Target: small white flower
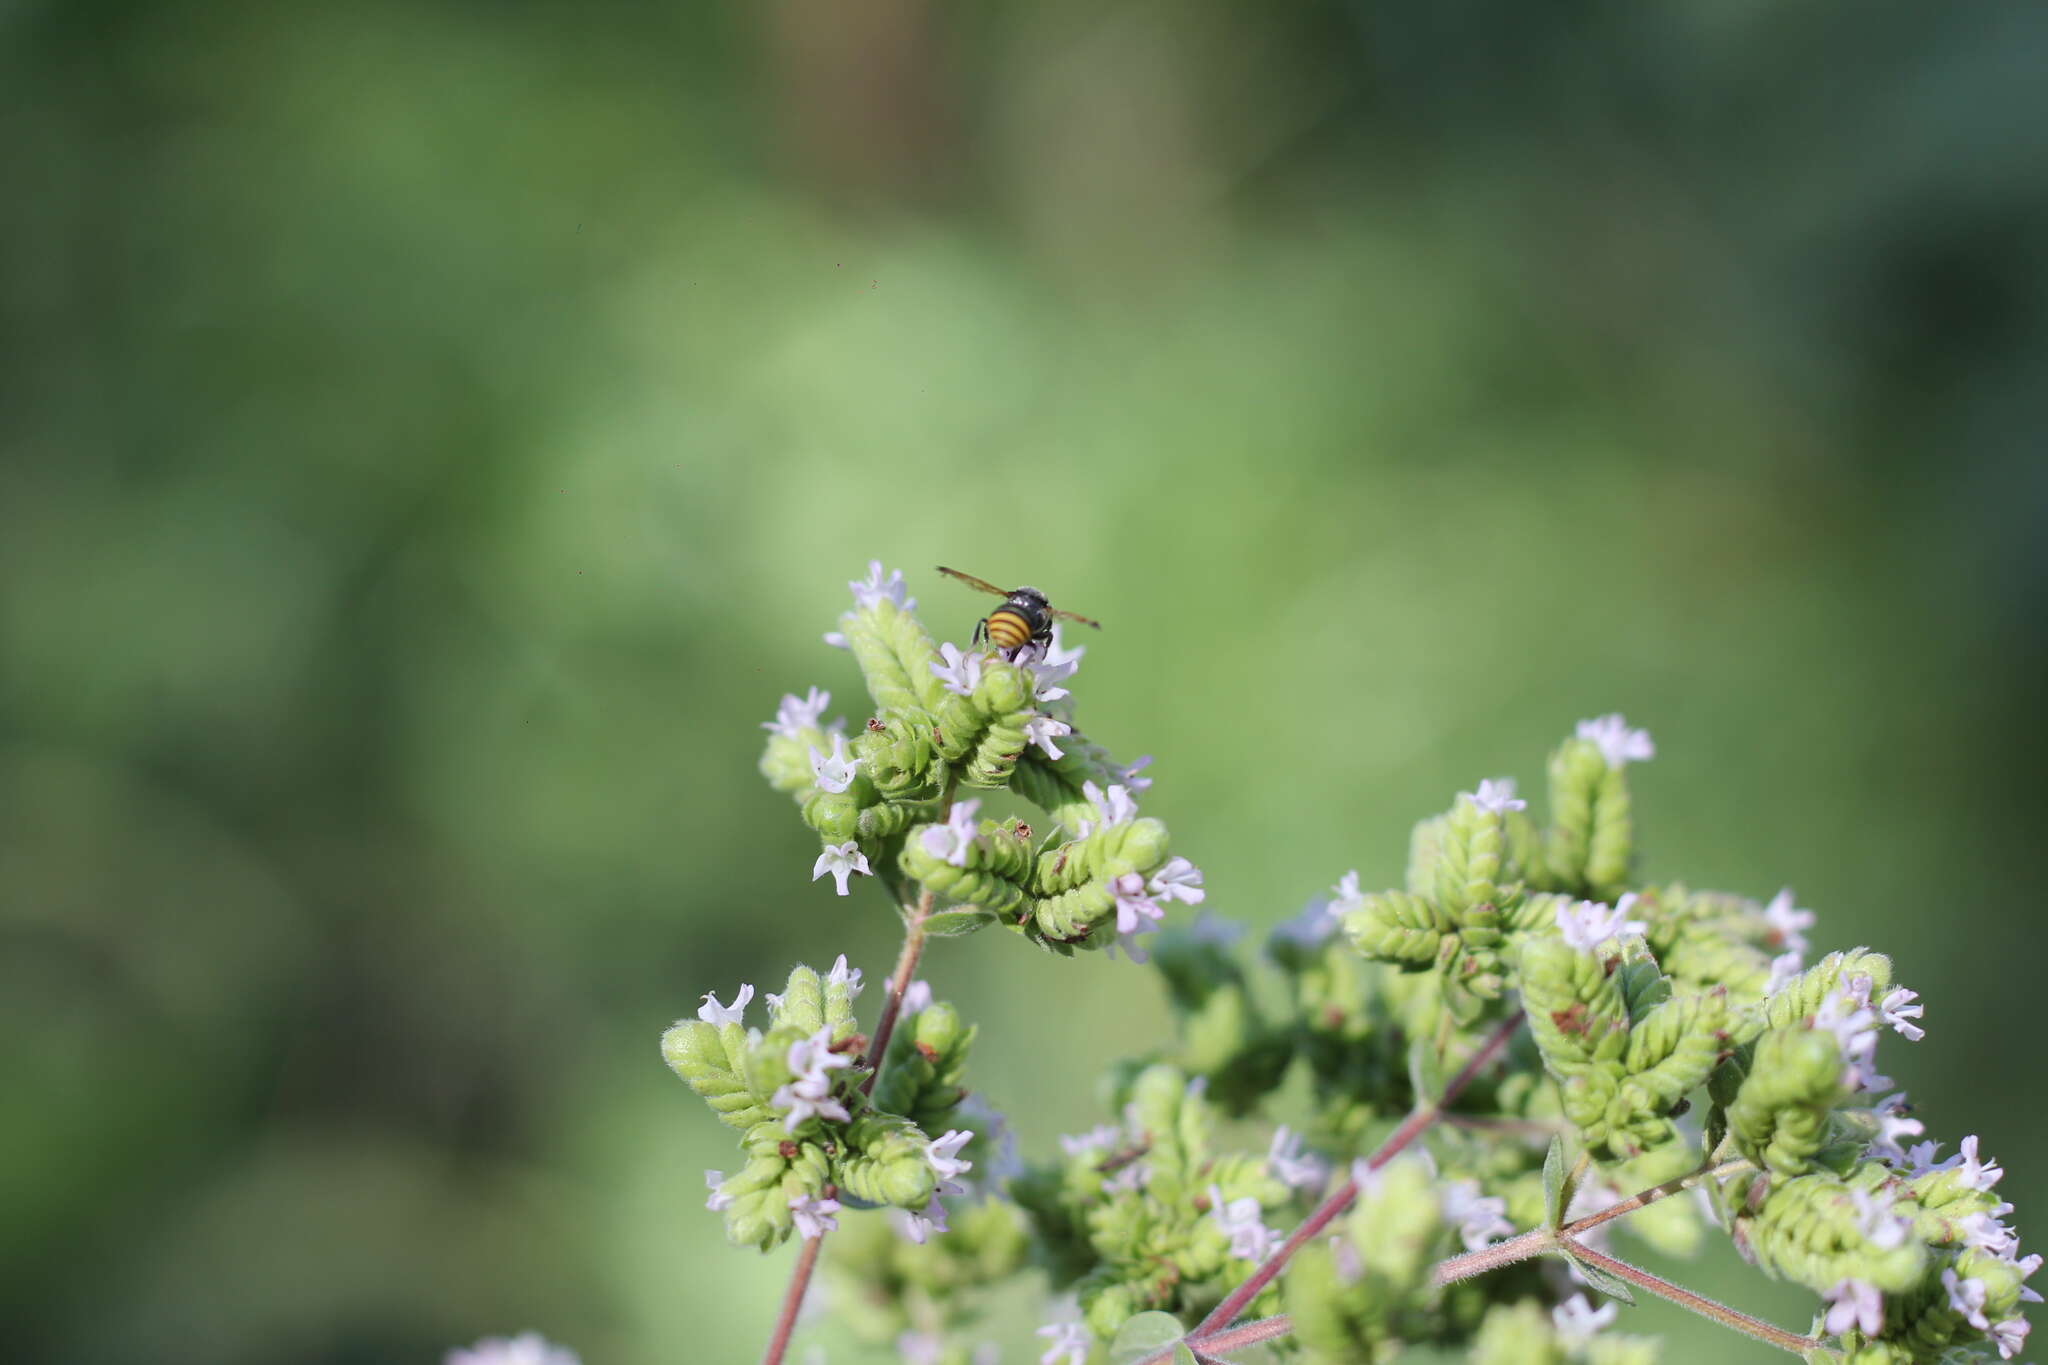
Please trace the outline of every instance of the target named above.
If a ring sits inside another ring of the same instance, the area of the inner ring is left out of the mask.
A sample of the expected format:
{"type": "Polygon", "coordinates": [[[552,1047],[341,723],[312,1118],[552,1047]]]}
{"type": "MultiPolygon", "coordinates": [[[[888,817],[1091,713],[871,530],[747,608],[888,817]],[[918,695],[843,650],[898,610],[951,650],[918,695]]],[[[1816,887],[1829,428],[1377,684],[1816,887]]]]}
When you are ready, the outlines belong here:
{"type": "Polygon", "coordinates": [[[955,867],[964,867],[968,851],[978,831],[977,811],[980,803],[977,798],[958,802],[952,807],[944,824],[928,826],[919,837],[927,853],[955,867]]]}
{"type": "Polygon", "coordinates": [[[1119,1169],[1104,1180],[1102,1188],[1105,1193],[1116,1193],[1133,1192],[1142,1188],[1150,1175],[1149,1165],[1141,1161],[1133,1161],[1119,1169]]]}
{"type": "Polygon", "coordinates": [[[1301,1136],[1282,1125],[1274,1133],[1267,1159],[1267,1167],[1278,1180],[1294,1189],[1319,1189],[1326,1183],[1329,1173],[1329,1165],[1314,1154],[1303,1150],[1301,1136]]]}
{"type": "Polygon", "coordinates": [[[1978,1136],[1971,1135],[1961,1140],[1959,1156],[1950,1159],[1948,1164],[1958,1169],[1960,1182],[1978,1191],[1989,1192],[2004,1175],[2004,1170],[1991,1159],[1980,1160],[1978,1154],[1978,1136]]]}
{"type": "Polygon", "coordinates": [[[858,763],[847,756],[844,736],[835,733],[832,737],[832,751],[829,756],[824,754],[814,745],[809,747],[810,759],[817,785],[828,793],[842,793],[853,783],[858,763]]]}
{"type": "Polygon", "coordinates": [[[742,1022],[744,1009],[753,997],[755,988],[743,982],[731,1006],[720,1006],[714,993],[706,993],[697,1015],[700,1021],[716,1025],[737,1024],[742,1022]]]}
{"type": "Polygon", "coordinates": [[[2009,1260],[2017,1250],[2018,1240],[2017,1234],[2001,1220],[2002,1213],[2011,1211],[2012,1205],[2002,1203],[1990,1211],[1978,1211],[1965,1216],[1957,1221],[1957,1228],[1965,1244],[2009,1260]]]}
{"type": "Polygon", "coordinates": [[[1024,733],[1028,743],[1037,745],[1049,758],[1057,760],[1063,756],[1063,751],[1054,742],[1055,738],[1072,734],[1072,725],[1047,715],[1035,715],[1024,725],[1024,733]]]}
{"type": "Polygon", "coordinates": [[[1071,1158],[1084,1156],[1097,1152],[1108,1152],[1123,1140],[1123,1132],[1117,1126],[1099,1125],[1085,1133],[1059,1136],[1058,1140],[1065,1155],[1071,1158]]]}
{"type": "Polygon", "coordinates": [[[1909,1221],[1893,1212],[1895,1197],[1884,1194],[1871,1194],[1859,1189],[1850,1189],[1849,1196],[1857,1214],[1859,1230],[1871,1245],[1881,1250],[1888,1250],[1902,1245],[1911,1230],[1909,1221]]]}
{"type": "Polygon", "coordinates": [[[1843,1334],[1853,1329],[1860,1331],[1867,1337],[1875,1337],[1882,1331],[1884,1320],[1883,1300],[1880,1290],[1866,1282],[1851,1278],[1842,1280],[1824,1292],[1823,1300],[1831,1305],[1824,1320],[1825,1330],[1831,1334],[1843,1334]]]}
{"type": "Polygon", "coordinates": [[[1136,793],[1146,791],[1153,783],[1153,778],[1141,775],[1143,770],[1151,765],[1155,759],[1150,755],[1143,755],[1121,769],[1118,774],[1122,784],[1131,792],[1136,793]]]}
{"type": "Polygon", "coordinates": [[[1104,944],[1105,955],[1112,960],[1117,960],[1119,948],[1135,965],[1146,965],[1150,959],[1142,944],[1141,935],[1157,928],[1152,925],[1147,925],[1137,933],[1120,936],[1104,944]]]}
{"type": "Polygon", "coordinates": [[[1344,874],[1332,889],[1332,899],[1328,907],[1329,914],[1334,918],[1360,908],[1364,905],[1365,897],[1360,889],[1358,872],[1354,869],[1344,874]]]}
{"type": "Polygon", "coordinates": [[[1915,1144],[1907,1150],[1906,1155],[1912,1176],[1916,1178],[1941,1168],[1944,1164],[1937,1160],[1940,1141],[1928,1140],[1915,1144]]]}
{"type": "Polygon", "coordinates": [[[2003,1359],[2010,1359],[2022,1349],[2030,1330],[2030,1324],[2023,1318],[2015,1316],[1993,1324],[1989,1334],[2003,1359]]]}
{"type": "Polygon", "coordinates": [[[718,1187],[724,1182],[725,1177],[723,1172],[715,1170],[706,1170],[705,1181],[711,1192],[707,1198],[705,1207],[712,1211],[722,1211],[734,1202],[733,1196],[721,1192],[718,1187]]]}
{"type": "Polygon", "coordinates": [[[1135,873],[1125,873],[1109,883],[1114,899],[1118,935],[1127,937],[1142,932],[1140,925],[1146,920],[1157,921],[1164,919],[1165,911],[1148,896],[1144,879],[1135,873]]]}
{"type": "Polygon", "coordinates": [[[1989,1286],[1982,1281],[1974,1278],[1959,1278],[1954,1268],[1943,1269],[1940,1277],[1952,1309],[1963,1315],[1970,1325],[1982,1331],[1989,1331],[1990,1325],[1983,1311],[1989,1286]]]}
{"type": "Polygon", "coordinates": [[[1206,893],[1203,889],[1203,873],[1184,857],[1175,855],[1147,882],[1148,893],[1162,901],[1179,901],[1190,905],[1199,904],[1205,899],[1206,893]]]}
{"type": "Polygon", "coordinates": [[[785,1126],[790,1129],[814,1116],[843,1122],[849,1119],[848,1110],[833,1096],[830,1072],[848,1067],[852,1064],[848,1057],[831,1051],[830,1028],[821,1028],[818,1032],[790,1044],[786,1056],[787,1065],[794,1074],[790,1082],[778,1088],[771,1097],[771,1105],[779,1111],[787,1111],[785,1126]]]}
{"type": "Polygon", "coordinates": [[[977,653],[964,653],[952,643],[943,643],[939,647],[944,663],[931,663],[929,669],[942,683],[948,692],[965,697],[974,693],[981,679],[984,656],[977,653]]]}
{"type": "Polygon", "coordinates": [[[1494,1239],[1512,1234],[1514,1227],[1505,1217],[1506,1205],[1503,1197],[1481,1195],[1477,1182],[1463,1180],[1450,1182],[1441,1189],[1441,1203],[1445,1220],[1458,1225],[1462,1241],[1468,1250],[1478,1250],[1494,1239]]]}
{"type": "Polygon", "coordinates": [[[1552,1309],[1553,1326],[1568,1349],[1576,1349],[1588,1342],[1600,1331],[1613,1323],[1618,1315],[1618,1304],[1610,1301],[1596,1309],[1582,1296],[1577,1295],[1552,1309]]]}
{"type": "Polygon", "coordinates": [[[1498,815],[1526,809],[1527,802],[1516,797],[1517,784],[1513,778],[1482,779],[1476,793],[1460,793],[1482,812],[1498,815]]]}
{"type": "Polygon", "coordinates": [[[1076,1322],[1061,1322],[1040,1327],[1034,1334],[1050,1338],[1050,1346],[1039,1358],[1039,1365],[1085,1365],[1091,1348],[1091,1338],[1086,1328],[1076,1322]]]}
{"type": "Polygon", "coordinates": [[[914,1015],[929,1007],[933,999],[932,988],[926,980],[914,980],[905,988],[899,1008],[899,1019],[914,1015]]]}
{"type": "Polygon", "coordinates": [[[1814,926],[1816,918],[1814,912],[1796,907],[1790,887],[1782,889],[1764,908],[1763,915],[1772,937],[1783,950],[1798,955],[1802,960],[1810,946],[1804,932],[1814,926]]]}
{"type": "Polygon", "coordinates": [[[1632,893],[1623,895],[1614,907],[1592,901],[1580,901],[1557,907],[1553,920],[1568,945],[1581,952],[1595,952],[1602,943],[1624,935],[1645,933],[1647,926],[1645,922],[1627,918],[1637,897],[1632,893]]]}
{"type": "MultiPolygon", "coordinates": [[[[1083,785],[1083,796],[1101,816],[1103,827],[1119,825],[1136,818],[1137,806],[1130,794],[1130,790],[1121,784],[1110,784],[1106,790],[1087,780],[1083,785]]],[[[1084,822],[1082,835],[1094,827],[1092,822],[1084,822]]]]}
{"type": "Polygon", "coordinates": [[[833,877],[837,895],[849,895],[849,877],[855,874],[870,875],[870,868],[865,856],[859,849],[856,841],[849,840],[842,844],[826,846],[815,861],[811,881],[829,874],[833,877]]]}
{"type": "Polygon", "coordinates": [[[826,978],[827,985],[842,985],[846,987],[849,1000],[857,998],[863,989],[863,972],[857,968],[850,968],[845,954],[839,954],[836,959],[826,978]]]}
{"type": "Polygon", "coordinates": [[[836,1199],[799,1195],[787,1201],[799,1236],[805,1240],[817,1238],[837,1227],[836,1214],[841,1206],[836,1199]]]}
{"type": "Polygon", "coordinates": [[[1035,674],[1044,682],[1064,681],[1075,673],[1086,650],[1085,645],[1067,649],[1062,646],[1062,626],[1055,624],[1051,627],[1050,640],[1029,665],[1035,674]]]}
{"type": "Polygon", "coordinates": [[[1775,994],[1801,975],[1804,970],[1803,956],[1798,952],[1788,950],[1773,959],[1770,966],[1770,974],[1765,989],[1766,996],[1775,994]]]}
{"type": "Polygon", "coordinates": [[[1875,1052],[1878,1040],[1877,1014],[1859,1001],[1859,994],[1866,999],[1870,985],[1868,977],[1857,977],[1831,991],[1813,1017],[1813,1027],[1831,1032],[1838,1042],[1845,1070],[1845,1082],[1854,1089],[1872,1091],[1889,1088],[1893,1082],[1875,1072],[1875,1052]]]}
{"type": "Polygon", "coordinates": [[[821,638],[828,646],[843,650],[850,649],[850,643],[844,632],[836,631],[824,632],[821,638]]]}
{"type": "Polygon", "coordinates": [[[1579,722],[1576,728],[1577,737],[1595,744],[1610,769],[1620,769],[1631,761],[1646,761],[1654,758],[1655,749],[1647,730],[1629,728],[1623,716],[1617,712],[1593,719],[1579,722]]]}
{"type": "Polygon", "coordinates": [[[1256,1197],[1246,1196],[1225,1203],[1218,1187],[1212,1184],[1207,1188],[1211,1204],[1210,1213],[1228,1237],[1232,1256],[1256,1262],[1263,1262],[1282,1239],[1278,1233],[1263,1224],[1261,1207],[1256,1197]]]}
{"type": "Polygon", "coordinates": [[[900,1236],[915,1244],[924,1244],[933,1233],[950,1231],[947,1214],[939,1195],[935,1192],[924,1210],[915,1213],[899,1209],[891,1211],[891,1220],[900,1236]]]}
{"type": "Polygon", "coordinates": [[[850,581],[848,585],[852,593],[857,609],[871,608],[885,598],[907,611],[915,607],[916,599],[906,597],[907,586],[900,570],[889,570],[885,579],[883,564],[878,560],[870,560],[867,579],[850,581]]]}
{"type": "Polygon", "coordinates": [[[795,738],[801,730],[818,727],[822,713],[830,701],[830,694],[815,687],[808,688],[807,696],[801,700],[792,694],[786,694],[781,698],[776,717],[773,721],[761,723],[762,727],[785,737],[795,738]]]}
{"type": "Polygon", "coordinates": [[[926,1158],[933,1172],[943,1180],[949,1180],[971,1169],[974,1163],[958,1159],[958,1153],[973,1136],[972,1130],[949,1130],[940,1137],[929,1142],[926,1148],[926,1158]]]}
{"type": "Polygon", "coordinates": [[[537,1333],[527,1332],[513,1338],[485,1338],[471,1347],[454,1349],[444,1356],[444,1365],[579,1365],[577,1356],[565,1348],[552,1346],[537,1333]]]}
{"type": "Polygon", "coordinates": [[[1924,1007],[1916,1002],[1918,993],[1902,988],[1897,988],[1888,993],[1876,1006],[1881,1021],[1910,1041],[1920,1041],[1924,1036],[1924,1029],[1909,1021],[1924,1016],[1924,1007]]]}

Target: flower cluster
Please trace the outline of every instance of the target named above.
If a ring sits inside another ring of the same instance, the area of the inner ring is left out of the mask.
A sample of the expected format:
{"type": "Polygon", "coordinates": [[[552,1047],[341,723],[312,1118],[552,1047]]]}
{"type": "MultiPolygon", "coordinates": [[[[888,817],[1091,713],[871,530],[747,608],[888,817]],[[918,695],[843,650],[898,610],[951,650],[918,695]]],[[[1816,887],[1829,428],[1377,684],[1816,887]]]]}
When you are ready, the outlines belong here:
{"type": "Polygon", "coordinates": [[[1012,658],[931,640],[900,575],[875,563],[832,636],[859,664],[874,710],[850,739],[818,688],[782,698],[760,766],[823,843],[811,873],[843,895],[872,878],[903,917],[907,951],[869,1037],[854,1022],[859,972],[796,968],[761,1029],[746,1026],[751,985],[723,1005],[715,992],[662,1039],[667,1061],[741,1138],[742,1169],[709,1173],[709,1204],[741,1246],[827,1237],[836,1329],[908,1360],[964,1365],[987,1358],[976,1318],[989,1292],[1030,1264],[1048,1275],[1062,1305],[1037,1335],[1040,1365],[1228,1358],[1262,1340],[1311,1365],[1383,1360],[1419,1343],[1487,1365],[1648,1365],[1657,1343],[1616,1331],[1619,1305],[1646,1291],[1806,1358],[1888,1365],[2012,1358],[2023,1346],[2039,1255],[2025,1254],[1996,1188],[2004,1172],[1970,1135],[1948,1158],[1879,1067],[1881,1043],[1924,1039],[1923,1006],[1883,955],[1863,948],[1813,955],[1817,916],[1785,889],[1766,900],[1639,877],[1631,774],[1657,747],[1619,714],[1582,721],[1549,757],[1540,813],[1512,776],[1481,779],[1412,829],[1402,884],[1370,892],[1354,870],[1258,944],[1208,911],[1204,878],[1141,808],[1148,760],[1118,764],[1075,724],[1072,687],[1083,651],[1028,645],[1012,658]],[[1110,1068],[1108,1121],[1019,1166],[1000,1123],[963,1085],[973,1026],[910,973],[926,941],[1000,925],[1054,953],[1119,950],[1156,971],[1175,1023],[1171,1040],[1110,1068]],[[1706,1300],[1612,1254],[1612,1231],[1677,1257],[1721,1233],[1760,1271],[1813,1291],[1811,1326],[1783,1329],[1706,1300]]]}

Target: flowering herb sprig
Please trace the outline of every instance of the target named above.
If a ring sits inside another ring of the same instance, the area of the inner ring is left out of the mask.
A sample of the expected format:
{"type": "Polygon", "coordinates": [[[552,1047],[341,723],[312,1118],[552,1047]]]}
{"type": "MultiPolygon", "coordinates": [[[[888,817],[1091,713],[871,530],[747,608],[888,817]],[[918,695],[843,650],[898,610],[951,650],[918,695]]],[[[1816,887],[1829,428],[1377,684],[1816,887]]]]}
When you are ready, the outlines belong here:
{"type": "Polygon", "coordinates": [[[841,957],[827,972],[799,965],[750,1026],[751,984],[726,1005],[715,992],[663,1037],[663,1056],[739,1137],[739,1161],[706,1179],[730,1241],[767,1250],[794,1235],[803,1247],[764,1361],[781,1362],[820,1249],[830,1238],[835,1330],[906,1360],[964,1365],[990,1358],[976,1317],[988,1290],[1035,1267],[1063,1302],[1030,1348],[1042,1365],[1224,1360],[1255,1345],[1304,1362],[1376,1361],[1423,1343],[1493,1365],[1642,1365],[1657,1342],[1616,1331],[1620,1308],[1645,1291],[1802,1358],[1879,1365],[2014,1357],[2024,1344],[2037,1255],[2024,1255],[1996,1189],[2003,1172],[1970,1136],[1947,1158],[1878,1067],[1883,1036],[1924,1038],[1923,1005],[1883,955],[1861,947],[1810,959],[1817,918],[1784,890],[1766,901],[1639,877],[1630,767],[1655,758],[1651,736],[1615,714],[1581,722],[1550,757],[1540,813],[1509,776],[1479,780],[1413,829],[1402,886],[1370,892],[1353,871],[1257,946],[1205,909],[1204,879],[1139,803],[1152,780],[1078,729],[1073,686],[1082,651],[1029,646],[1012,659],[931,639],[899,574],[874,563],[828,641],[853,653],[873,708],[850,736],[818,688],[782,698],[760,766],[821,840],[809,877],[846,896],[873,880],[899,912],[905,941],[869,1034],[855,1016],[863,977],[841,957]],[[1170,1040],[1111,1066],[1107,1120],[1030,1164],[1016,1162],[999,1118],[966,1088],[974,1024],[915,977],[927,941],[1000,926],[1055,954],[1117,949],[1159,972],[1176,1025],[1170,1040]],[[1608,1240],[1617,1228],[1670,1255],[1724,1234],[1763,1273],[1811,1289],[1816,1309],[1804,1331],[1765,1322],[1617,1257],[1608,1240]],[[984,815],[1001,793],[1033,813],[984,815]]]}

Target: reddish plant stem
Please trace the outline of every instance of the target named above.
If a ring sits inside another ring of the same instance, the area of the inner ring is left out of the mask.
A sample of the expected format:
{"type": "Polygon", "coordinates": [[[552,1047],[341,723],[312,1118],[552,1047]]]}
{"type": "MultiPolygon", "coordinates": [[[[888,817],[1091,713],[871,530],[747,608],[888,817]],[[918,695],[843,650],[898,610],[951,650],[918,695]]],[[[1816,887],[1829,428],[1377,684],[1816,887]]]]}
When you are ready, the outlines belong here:
{"type": "Polygon", "coordinates": [[[822,1233],[819,1237],[805,1240],[800,1252],[769,1342],[762,1359],[762,1365],[781,1365],[818,1257],[823,1238],[822,1233]]]}
{"type": "MultiPolygon", "coordinates": [[[[907,920],[905,938],[897,961],[886,986],[886,994],[866,1059],[870,1072],[859,1088],[863,1095],[870,1094],[879,1075],[890,1039],[899,1019],[903,997],[918,964],[926,939],[924,924],[934,908],[935,894],[927,887],[907,920]]],[[[767,1348],[761,1365],[781,1365],[802,1303],[815,1268],[824,1234],[806,1240],[795,1265],[767,1348]]]]}
{"type": "Polygon", "coordinates": [[[1200,1343],[1199,1353],[1220,1356],[1256,1343],[1285,1336],[1293,1330],[1293,1324],[1290,1315],[1282,1314],[1239,1325],[1204,1338],[1200,1343]]]}
{"type": "Polygon", "coordinates": [[[1576,1244],[1570,1244],[1570,1255],[1577,1259],[1710,1319],[1741,1332],[1757,1340],[1801,1356],[1808,1354],[1819,1344],[1814,1338],[1792,1333],[1665,1280],[1636,1266],[1576,1244]]]}
{"type": "MultiPolygon", "coordinates": [[[[1189,1336],[1190,1345],[1205,1345],[1208,1336],[1228,1328],[1241,1311],[1276,1277],[1300,1248],[1317,1235],[1353,1202],[1359,1189],[1355,1181],[1347,1179],[1298,1227],[1281,1248],[1212,1311],[1189,1336]]],[[[1518,1012],[1502,1023],[1448,1084],[1443,1094],[1413,1111],[1367,1160],[1367,1170],[1379,1170],[1441,1116],[1443,1109],[1498,1055],[1521,1025],[1524,1017],[1518,1012]]]]}

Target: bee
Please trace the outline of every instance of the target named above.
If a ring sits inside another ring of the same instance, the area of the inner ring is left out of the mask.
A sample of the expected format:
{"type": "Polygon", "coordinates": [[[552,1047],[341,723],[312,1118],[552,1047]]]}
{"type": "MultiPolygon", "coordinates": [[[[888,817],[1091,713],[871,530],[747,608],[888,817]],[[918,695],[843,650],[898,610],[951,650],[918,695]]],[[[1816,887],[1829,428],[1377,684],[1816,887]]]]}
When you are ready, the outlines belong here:
{"type": "Polygon", "coordinates": [[[1004,590],[980,578],[940,565],[938,571],[982,591],[1005,598],[1005,602],[977,623],[972,643],[979,645],[986,639],[1012,660],[1029,644],[1050,645],[1053,618],[1069,620],[1101,630],[1100,622],[1071,612],[1052,608],[1041,590],[1027,586],[1004,590]]]}

